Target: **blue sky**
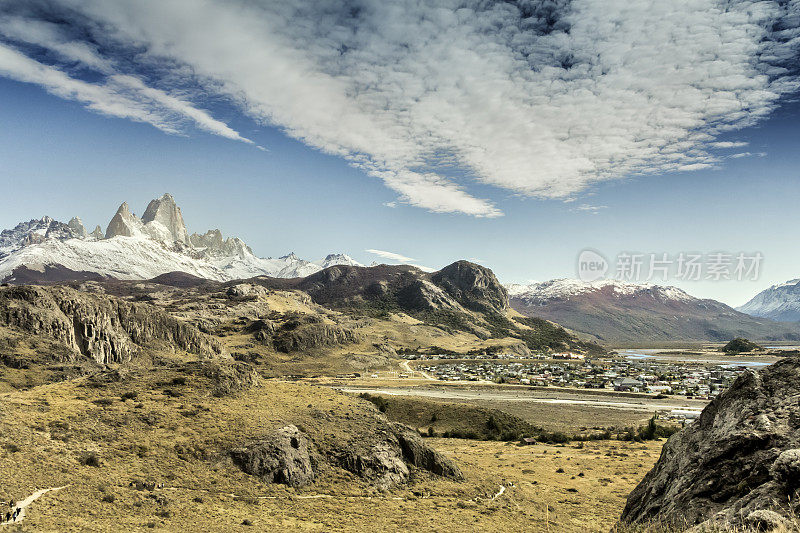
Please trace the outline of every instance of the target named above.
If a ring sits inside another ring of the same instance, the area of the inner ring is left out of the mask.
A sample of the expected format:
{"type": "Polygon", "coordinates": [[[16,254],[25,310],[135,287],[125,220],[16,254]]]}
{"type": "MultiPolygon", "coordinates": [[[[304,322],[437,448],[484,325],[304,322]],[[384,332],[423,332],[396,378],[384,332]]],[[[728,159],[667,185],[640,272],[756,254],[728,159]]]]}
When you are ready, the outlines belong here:
{"type": "MultiPolygon", "coordinates": [[[[426,80],[435,90],[419,89],[417,74],[454,51],[431,39],[425,57],[398,55],[393,25],[342,40],[348,46],[384,46],[373,58],[341,59],[335,69],[303,68],[296,85],[279,85],[295,76],[296,64],[318,65],[329,51],[305,49],[310,35],[289,31],[279,39],[259,34],[253,45],[286,54],[285,61],[268,65],[283,76],[255,77],[251,64],[236,57],[217,72],[206,57],[231,51],[197,42],[190,29],[202,8],[189,15],[179,0],[164,2],[161,18],[179,17],[169,41],[154,14],[110,2],[86,2],[85,7],[66,2],[34,2],[44,7],[33,15],[16,2],[0,4],[8,16],[0,26],[0,154],[0,183],[8,193],[0,211],[2,228],[46,214],[65,221],[77,214],[91,230],[97,223],[104,228],[123,200],[140,214],[149,200],[169,191],[181,205],[190,232],[216,228],[245,240],[259,256],[278,256],[292,251],[309,260],[342,251],[365,263],[381,259],[365,250],[376,249],[402,254],[435,269],[463,257],[490,266],[505,283],[575,276],[577,254],[586,247],[597,249],[611,259],[622,251],[664,253],[763,252],[764,260],[760,279],[750,282],[671,282],[696,295],[739,305],[770,284],[800,277],[798,246],[800,104],[790,101],[796,94],[796,48],[769,49],[770,65],[754,55],[746,68],[735,63],[736,53],[724,66],[726,74],[715,78],[724,54],[704,71],[691,54],[674,59],[674,72],[685,73],[687,90],[680,99],[649,85],[643,71],[665,43],[622,42],[644,57],[619,67],[615,82],[607,81],[609,67],[564,67],[544,86],[539,78],[555,56],[562,66],[565,45],[577,64],[586,49],[604,50],[601,23],[590,27],[600,42],[579,40],[582,24],[599,16],[588,2],[576,2],[574,12],[563,14],[577,36],[569,45],[551,43],[555,30],[523,27],[506,11],[491,14],[518,33],[512,42],[528,39],[525,50],[547,51],[543,60],[526,51],[531,67],[523,84],[517,71],[489,71],[481,56],[460,59],[465,70],[455,85],[444,75],[426,80]],[[592,82],[598,92],[589,99],[579,87],[550,95],[544,88],[559,84],[592,82]],[[69,8],[85,12],[55,27],[46,15],[69,8]],[[491,88],[461,89],[472,75],[477,86],[491,74],[491,88]],[[370,86],[360,86],[363,71],[376,75],[370,86]],[[110,25],[97,36],[97,21],[110,25]]],[[[505,43],[472,41],[481,34],[467,14],[453,20],[445,11],[437,20],[468,48],[479,50],[505,43]]],[[[299,8],[270,14],[294,22],[309,20],[332,42],[340,34],[319,21],[328,19],[299,8]]],[[[719,21],[720,35],[729,30],[791,15],[775,11],[756,20],[719,21]]],[[[208,1],[205,16],[234,17],[223,4],[208,1]]],[[[237,44],[223,27],[210,26],[212,32],[237,44]]],[[[366,25],[365,20],[347,20],[331,28],[366,25]]],[[[336,8],[333,2],[319,8],[323,15],[336,8]]],[[[625,15],[640,23],[645,12],[625,15]]]]}

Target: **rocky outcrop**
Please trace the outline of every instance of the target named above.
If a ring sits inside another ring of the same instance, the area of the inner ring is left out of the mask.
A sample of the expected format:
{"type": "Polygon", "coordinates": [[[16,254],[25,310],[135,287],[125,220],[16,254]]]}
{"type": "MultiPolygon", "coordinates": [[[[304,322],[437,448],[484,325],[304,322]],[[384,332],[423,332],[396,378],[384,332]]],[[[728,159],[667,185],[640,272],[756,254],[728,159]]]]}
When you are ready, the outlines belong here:
{"type": "Polygon", "coordinates": [[[305,316],[297,319],[290,319],[277,330],[272,339],[273,345],[277,351],[287,353],[297,351],[303,351],[322,347],[351,344],[359,342],[364,339],[360,334],[352,330],[335,325],[323,323],[318,317],[310,316],[305,316]]]}
{"type": "Polygon", "coordinates": [[[656,465],[630,495],[621,519],[624,523],[641,524],[653,521],[685,528],[696,525],[723,528],[764,527],[799,512],[800,480],[800,358],[788,358],[760,371],[748,371],[741,375],[728,390],[710,403],[698,419],[668,440],[656,465]]]}
{"type": "Polygon", "coordinates": [[[444,477],[456,480],[462,480],[464,476],[456,464],[425,443],[416,432],[409,428],[400,424],[393,424],[394,432],[402,451],[402,455],[406,462],[414,466],[444,477]]]}
{"type": "Polygon", "coordinates": [[[66,287],[13,286],[0,289],[0,324],[15,327],[31,333],[48,337],[56,340],[73,350],[103,364],[128,362],[143,346],[172,350],[181,350],[206,357],[224,353],[219,343],[191,326],[179,321],[153,306],[128,302],[104,295],[82,292],[66,287]]]}
{"type": "Polygon", "coordinates": [[[231,450],[230,455],[235,464],[241,468],[245,473],[256,476],[269,483],[279,483],[294,487],[302,487],[314,481],[315,477],[310,451],[312,445],[306,435],[292,424],[274,431],[253,445],[231,450]]]}
{"type": "Polygon", "coordinates": [[[431,276],[431,281],[442,288],[463,306],[476,311],[494,313],[504,313],[508,308],[508,294],[490,269],[477,264],[462,260],[447,266],[431,276]]]}
{"type": "Polygon", "coordinates": [[[269,483],[280,483],[295,487],[304,486],[314,481],[319,467],[339,466],[380,489],[388,489],[407,482],[412,469],[416,468],[455,480],[462,480],[463,476],[459,468],[450,460],[428,446],[417,433],[407,426],[375,420],[378,424],[374,433],[361,435],[358,439],[347,442],[335,441],[332,447],[325,443],[320,450],[310,437],[293,425],[289,425],[271,432],[254,443],[230,450],[230,455],[235,464],[245,472],[258,477],[269,483]]]}
{"type": "Polygon", "coordinates": [[[213,361],[208,363],[203,363],[201,374],[210,379],[212,383],[213,393],[217,397],[222,397],[242,391],[247,390],[260,384],[261,380],[260,376],[256,370],[250,365],[244,362],[213,361]]]}
{"type": "Polygon", "coordinates": [[[403,424],[391,423],[388,427],[377,432],[372,439],[349,443],[346,449],[339,450],[337,460],[339,465],[349,471],[373,483],[379,488],[386,489],[407,482],[409,475],[409,465],[441,476],[456,480],[463,480],[463,474],[455,463],[427,445],[417,433],[403,424]]]}

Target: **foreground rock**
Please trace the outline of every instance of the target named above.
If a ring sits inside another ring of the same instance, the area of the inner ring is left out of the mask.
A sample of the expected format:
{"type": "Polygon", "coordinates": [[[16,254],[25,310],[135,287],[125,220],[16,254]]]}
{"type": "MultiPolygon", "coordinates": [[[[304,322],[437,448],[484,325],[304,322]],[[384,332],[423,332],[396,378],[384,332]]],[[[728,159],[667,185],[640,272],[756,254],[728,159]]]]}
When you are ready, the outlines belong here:
{"type": "Polygon", "coordinates": [[[292,424],[274,431],[254,443],[231,450],[230,455],[235,464],[246,473],[256,476],[269,483],[280,483],[295,487],[305,486],[313,482],[322,463],[342,468],[380,489],[385,490],[409,481],[412,470],[416,468],[454,480],[463,480],[463,475],[455,463],[427,445],[415,431],[400,424],[381,421],[375,431],[369,437],[361,436],[358,440],[314,443],[311,438],[292,424]]]}
{"type": "Polygon", "coordinates": [[[657,464],[629,496],[621,521],[634,524],[657,522],[685,529],[698,525],[719,528],[754,528],[765,530],[787,525],[800,509],[798,502],[800,483],[800,359],[790,358],[779,362],[761,371],[749,371],[740,376],[731,388],[705,408],[699,419],[669,439],[657,464]]]}
{"type": "Polygon", "coordinates": [[[231,456],[234,462],[246,473],[257,476],[270,483],[280,483],[295,487],[301,487],[313,482],[315,476],[309,451],[309,441],[306,435],[301,432],[293,424],[277,430],[252,446],[235,449],[231,451],[231,456]]]}
{"type": "Polygon", "coordinates": [[[352,442],[346,449],[340,449],[335,455],[340,466],[375,484],[378,488],[385,489],[408,481],[411,466],[454,480],[463,480],[463,474],[455,463],[427,445],[417,433],[402,424],[393,423],[375,435],[375,439],[371,441],[352,442]]]}

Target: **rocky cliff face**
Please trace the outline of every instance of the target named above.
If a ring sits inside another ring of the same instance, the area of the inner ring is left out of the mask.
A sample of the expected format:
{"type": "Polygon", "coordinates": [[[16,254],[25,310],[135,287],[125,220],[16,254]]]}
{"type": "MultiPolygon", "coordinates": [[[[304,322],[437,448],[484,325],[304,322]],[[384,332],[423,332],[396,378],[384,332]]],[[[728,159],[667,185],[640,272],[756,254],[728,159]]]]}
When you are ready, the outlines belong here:
{"type": "Polygon", "coordinates": [[[490,269],[467,261],[461,260],[445,267],[431,276],[431,281],[442,288],[456,300],[467,308],[480,312],[503,313],[508,309],[508,294],[490,269]]]}
{"type": "Polygon", "coordinates": [[[700,524],[711,527],[768,529],[788,522],[785,518],[800,511],[800,359],[791,357],[761,371],[747,372],[737,379],[732,387],[706,407],[699,419],[671,437],[665,445],[659,461],[630,495],[621,519],[625,523],[640,524],[655,521],[684,529],[700,524]]]}
{"type": "Polygon", "coordinates": [[[16,286],[0,288],[0,324],[18,328],[33,334],[42,335],[56,340],[73,350],[103,364],[128,362],[142,347],[157,347],[162,349],[183,350],[206,358],[224,352],[217,342],[196,329],[173,318],[156,308],[145,304],[131,303],[103,295],[83,293],[67,287],[16,286]]]}
{"type": "Polygon", "coordinates": [[[161,198],[152,200],[148,205],[141,219],[145,226],[150,226],[158,230],[167,230],[158,232],[163,239],[178,242],[184,245],[190,245],[190,239],[180,209],[176,204],[174,198],[166,192],[161,198]]]}
{"type": "Polygon", "coordinates": [[[137,235],[142,232],[142,221],[131,212],[127,202],[123,202],[118,209],[116,213],[108,225],[105,234],[105,238],[108,239],[118,236],[124,236],[129,237],[137,235]]]}

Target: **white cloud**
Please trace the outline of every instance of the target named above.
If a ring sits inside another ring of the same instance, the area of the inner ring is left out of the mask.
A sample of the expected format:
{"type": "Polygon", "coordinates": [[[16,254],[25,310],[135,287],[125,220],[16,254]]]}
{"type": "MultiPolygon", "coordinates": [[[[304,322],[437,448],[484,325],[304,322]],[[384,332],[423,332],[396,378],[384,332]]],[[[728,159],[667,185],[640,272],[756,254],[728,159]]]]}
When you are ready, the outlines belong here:
{"type": "Polygon", "coordinates": [[[367,249],[366,252],[393,261],[415,267],[425,272],[435,272],[436,269],[415,263],[418,260],[393,252],[374,249],[367,249]]]}
{"type": "Polygon", "coordinates": [[[101,56],[95,48],[83,42],[65,40],[53,23],[23,19],[19,17],[10,17],[0,20],[0,34],[12,39],[45,48],[61,58],[105,75],[105,83],[89,83],[71,77],[60,69],[40,63],[26,56],[15,49],[2,44],[2,73],[15,80],[41,85],[53,94],[85,103],[91,109],[105,114],[147,122],[169,133],[180,132],[180,126],[174,115],[191,121],[201,130],[230,139],[255,144],[250,140],[245,138],[222,122],[215,119],[206,111],[198,109],[191,104],[164,91],[147,86],[142,80],[134,76],[117,73],[114,62],[101,56]]]}
{"type": "Polygon", "coordinates": [[[165,82],[200,83],[202,90],[228,97],[254,119],[277,126],[308,145],[345,158],[399,193],[399,201],[436,212],[457,212],[490,218],[503,214],[493,202],[471,191],[476,182],[531,197],[572,198],[593,183],[629,176],[704,169],[721,163],[711,150],[740,147],[741,143],[714,140],[719,134],[757,123],[776,107],[782,95],[798,90],[798,81],[788,68],[797,60],[799,2],[734,0],[722,6],[715,0],[575,0],[571,2],[512,3],[471,0],[391,1],[297,0],[293,2],[258,2],[235,0],[53,0],[110,55],[121,49],[135,52],[137,62],[164,76],[165,82]]]}
{"type": "Polygon", "coordinates": [[[598,214],[602,210],[608,207],[604,205],[598,205],[582,204],[578,206],[573,210],[587,212],[591,214],[598,214]]]}
{"type": "Polygon", "coordinates": [[[373,249],[364,250],[371,254],[387,259],[403,263],[409,263],[414,262],[417,260],[394,252],[373,249]]]}
{"type": "Polygon", "coordinates": [[[709,144],[713,147],[721,149],[736,148],[747,146],[749,144],[746,142],[730,142],[727,141],[723,142],[714,142],[709,144]]]}
{"type": "Polygon", "coordinates": [[[109,86],[93,84],[74,79],[58,69],[45,65],[33,60],[9,47],[0,44],[0,74],[18,81],[40,85],[51,93],[64,98],[81,102],[89,109],[104,114],[148,123],[168,133],[179,133],[168,118],[109,86]]]}

